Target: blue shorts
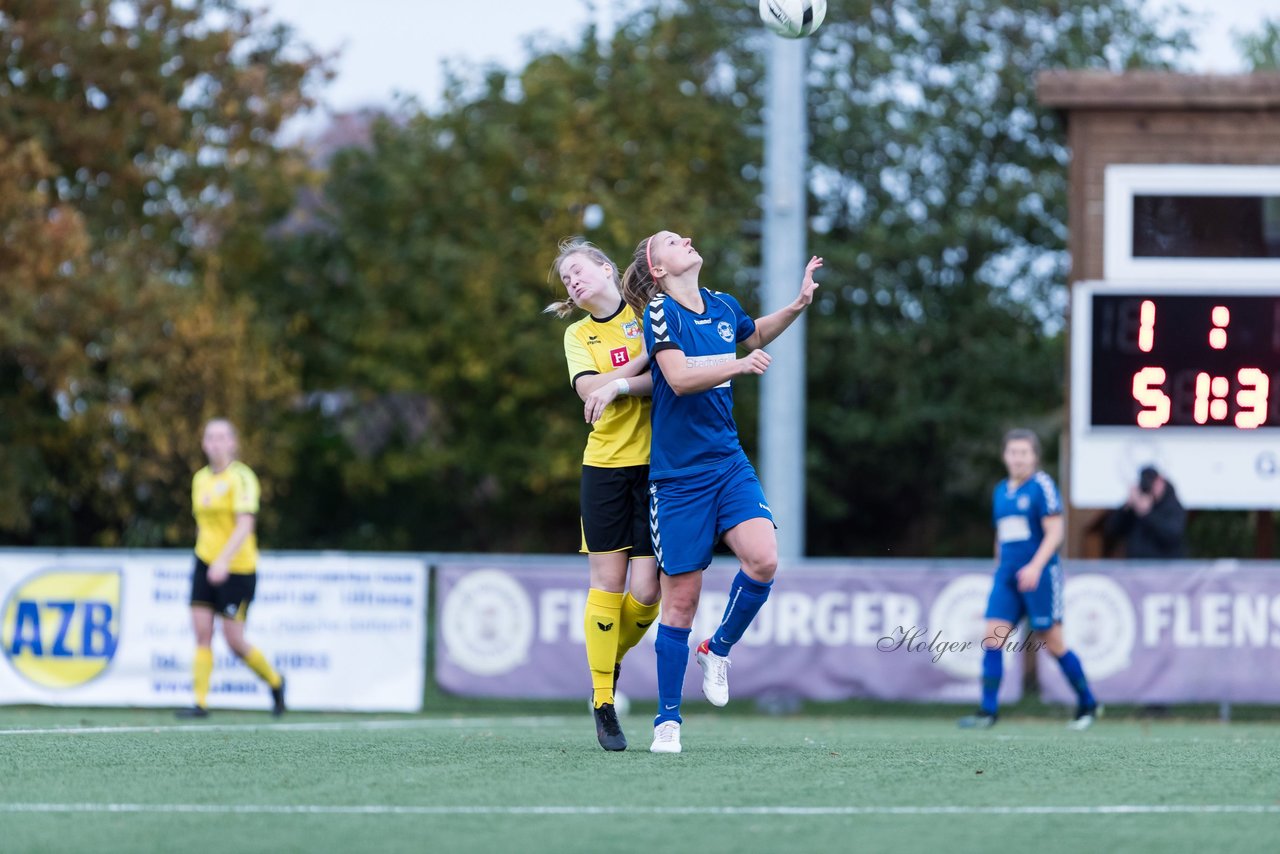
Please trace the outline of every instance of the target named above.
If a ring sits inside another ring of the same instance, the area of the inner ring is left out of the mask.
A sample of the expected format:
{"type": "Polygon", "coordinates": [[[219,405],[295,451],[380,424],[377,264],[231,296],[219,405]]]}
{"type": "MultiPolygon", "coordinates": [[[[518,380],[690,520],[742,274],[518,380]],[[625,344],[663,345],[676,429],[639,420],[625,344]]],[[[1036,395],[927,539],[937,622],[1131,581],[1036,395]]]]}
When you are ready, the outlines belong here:
{"type": "Polygon", "coordinates": [[[1060,562],[1055,560],[1042,571],[1037,588],[1029,592],[1019,592],[1017,585],[1016,570],[1002,568],[997,570],[985,615],[986,619],[1002,620],[1016,626],[1023,616],[1027,616],[1031,631],[1043,631],[1062,621],[1062,610],[1063,570],[1060,562]]]}
{"type": "Polygon", "coordinates": [[[764,518],[774,521],[755,472],[744,453],[726,461],[723,467],[673,478],[650,482],[650,518],[654,549],[660,567],[668,576],[706,569],[711,562],[714,547],[724,533],[738,524],[753,518],[764,518]]]}

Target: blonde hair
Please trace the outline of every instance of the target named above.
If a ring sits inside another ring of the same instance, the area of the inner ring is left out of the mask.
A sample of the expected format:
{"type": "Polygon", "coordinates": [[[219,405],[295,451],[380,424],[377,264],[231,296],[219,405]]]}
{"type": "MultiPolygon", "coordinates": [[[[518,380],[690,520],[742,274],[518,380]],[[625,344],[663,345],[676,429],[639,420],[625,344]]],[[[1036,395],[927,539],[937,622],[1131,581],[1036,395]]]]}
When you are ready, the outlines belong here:
{"type": "Polygon", "coordinates": [[[638,317],[643,317],[645,307],[656,294],[662,291],[662,287],[654,277],[651,261],[651,242],[657,233],[640,241],[633,254],[633,259],[623,276],[621,290],[624,301],[631,307],[638,317]]]}
{"type": "MultiPolygon", "coordinates": [[[[615,288],[620,287],[617,267],[603,251],[582,237],[575,236],[562,240],[558,247],[558,253],[551,265],[548,275],[548,280],[560,280],[561,275],[560,268],[567,259],[574,255],[582,255],[599,266],[609,266],[615,288]]],[[[578,307],[569,296],[549,304],[543,309],[543,313],[552,314],[560,318],[568,318],[578,307]]]]}

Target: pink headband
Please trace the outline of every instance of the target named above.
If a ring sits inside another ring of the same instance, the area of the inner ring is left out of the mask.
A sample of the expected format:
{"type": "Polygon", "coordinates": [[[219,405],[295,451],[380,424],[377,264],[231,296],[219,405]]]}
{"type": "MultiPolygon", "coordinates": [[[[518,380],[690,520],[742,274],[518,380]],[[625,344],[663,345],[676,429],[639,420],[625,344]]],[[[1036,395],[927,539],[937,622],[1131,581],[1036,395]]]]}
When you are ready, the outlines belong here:
{"type": "Polygon", "coordinates": [[[652,239],[652,235],[646,240],[646,260],[649,272],[650,272],[651,278],[656,278],[651,260],[650,247],[652,239]]]}

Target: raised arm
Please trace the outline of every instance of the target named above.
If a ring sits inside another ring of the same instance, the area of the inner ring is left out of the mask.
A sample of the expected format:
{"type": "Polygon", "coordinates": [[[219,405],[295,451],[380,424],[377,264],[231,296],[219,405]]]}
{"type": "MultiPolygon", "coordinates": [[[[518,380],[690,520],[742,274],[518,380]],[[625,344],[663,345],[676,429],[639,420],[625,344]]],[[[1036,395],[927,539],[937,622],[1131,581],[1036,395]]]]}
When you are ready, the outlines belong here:
{"type": "Polygon", "coordinates": [[[823,259],[814,255],[806,266],[800,292],[792,303],[779,310],[756,320],[756,331],[741,343],[749,349],[762,348],[774,340],[793,323],[812,302],[814,293],[818,286],[813,277],[814,270],[823,267],[823,259]]]}

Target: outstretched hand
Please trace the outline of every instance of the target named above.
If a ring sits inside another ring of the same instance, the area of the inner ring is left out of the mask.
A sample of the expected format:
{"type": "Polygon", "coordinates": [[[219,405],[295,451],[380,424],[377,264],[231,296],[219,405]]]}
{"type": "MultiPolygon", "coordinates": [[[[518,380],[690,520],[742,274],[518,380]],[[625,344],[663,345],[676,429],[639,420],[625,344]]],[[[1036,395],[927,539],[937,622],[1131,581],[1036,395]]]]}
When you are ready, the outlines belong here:
{"type": "Polygon", "coordinates": [[[814,271],[823,266],[823,259],[818,256],[812,256],[805,268],[805,273],[800,292],[796,300],[796,305],[802,309],[810,305],[813,301],[814,293],[819,285],[813,278],[814,271]]]}

